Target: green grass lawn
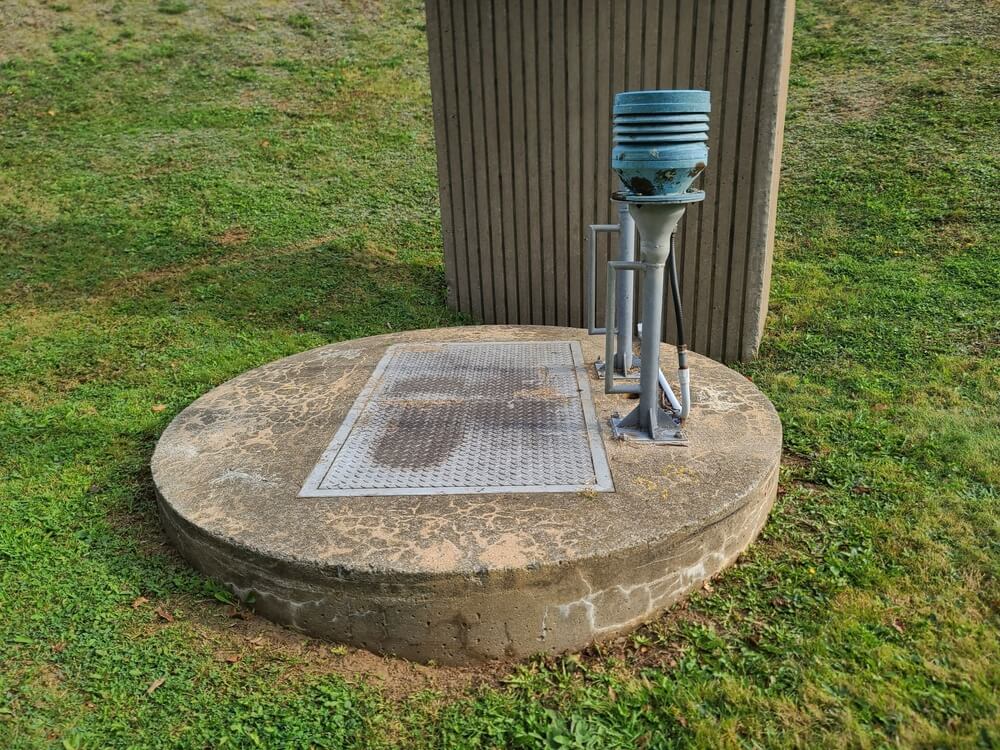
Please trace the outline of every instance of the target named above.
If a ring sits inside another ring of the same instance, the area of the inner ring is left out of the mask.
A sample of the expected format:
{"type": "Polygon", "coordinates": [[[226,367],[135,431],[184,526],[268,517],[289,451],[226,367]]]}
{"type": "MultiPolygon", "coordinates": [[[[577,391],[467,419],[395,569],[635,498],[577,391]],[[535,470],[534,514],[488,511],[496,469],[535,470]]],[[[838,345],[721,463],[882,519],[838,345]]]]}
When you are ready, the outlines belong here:
{"type": "Polygon", "coordinates": [[[757,545],[710,587],[632,636],[571,657],[465,670],[418,667],[297,636],[244,613],[173,553],[159,529],[147,466],[155,441],[174,414],[203,392],[252,366],[337,339],[460,322],[445,306],[422,6],[417,0],[319,2],[304,0],[19,0],[0,10],[0,748],[235,747],[995,747],[1000,746],[1000,170],[1000,10],[995,2],[799,0],[770,316],[761,358],[742,369],[773,399],[785,425],[787,459],[777,506],[757,545]]]}

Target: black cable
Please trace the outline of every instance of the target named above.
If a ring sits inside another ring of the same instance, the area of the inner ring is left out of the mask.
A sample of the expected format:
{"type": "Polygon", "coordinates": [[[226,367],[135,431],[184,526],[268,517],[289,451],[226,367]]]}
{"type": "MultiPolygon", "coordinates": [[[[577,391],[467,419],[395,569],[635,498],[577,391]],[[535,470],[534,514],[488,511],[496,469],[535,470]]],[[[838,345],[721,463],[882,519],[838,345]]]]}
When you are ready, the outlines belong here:
{"type": "Polygon", "coordinates": [[[678,275],[676,266],[675,233],[670,236],[669,270],[669,274],[677,327],[677,340],[678,362],[680,369],[686,369],[686,354],[687,350],[684,329],[684,324],[678,275]]]}

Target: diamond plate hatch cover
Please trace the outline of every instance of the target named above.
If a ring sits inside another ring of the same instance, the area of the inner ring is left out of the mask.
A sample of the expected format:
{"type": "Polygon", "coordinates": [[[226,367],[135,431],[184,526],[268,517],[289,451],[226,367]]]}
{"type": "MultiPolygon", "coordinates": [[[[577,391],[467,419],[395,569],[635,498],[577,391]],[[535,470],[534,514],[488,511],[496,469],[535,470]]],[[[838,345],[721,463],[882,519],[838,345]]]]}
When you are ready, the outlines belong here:
{"type": "Polygon", "coordinates": [[[614,490],[578,342],[557,342],[397,344],[388,349],[299,493],[299,497],[598,491],[614,490]]]}

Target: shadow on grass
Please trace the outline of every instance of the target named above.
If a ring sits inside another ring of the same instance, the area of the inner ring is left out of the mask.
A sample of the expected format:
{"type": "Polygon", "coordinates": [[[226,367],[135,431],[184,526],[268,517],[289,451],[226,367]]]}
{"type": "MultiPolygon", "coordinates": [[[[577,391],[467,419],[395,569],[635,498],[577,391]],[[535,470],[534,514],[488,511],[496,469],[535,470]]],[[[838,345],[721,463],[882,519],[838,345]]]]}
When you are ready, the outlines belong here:
{"type": "Polygon", "coordinates": [[[402,262],[358,235],[326,241],[319,240],[272,252],[256,250],[249,253],[236,252],[205,263],[164,269],[108,285],[97,294],[110,300],[113,314],[154,316],[179,315],[196,319],[206,316],[223,323],[318,332],[335,340],[401,330],[457,324],[465,319],[447,308],[444,274],[439,266],[402,262]]]}

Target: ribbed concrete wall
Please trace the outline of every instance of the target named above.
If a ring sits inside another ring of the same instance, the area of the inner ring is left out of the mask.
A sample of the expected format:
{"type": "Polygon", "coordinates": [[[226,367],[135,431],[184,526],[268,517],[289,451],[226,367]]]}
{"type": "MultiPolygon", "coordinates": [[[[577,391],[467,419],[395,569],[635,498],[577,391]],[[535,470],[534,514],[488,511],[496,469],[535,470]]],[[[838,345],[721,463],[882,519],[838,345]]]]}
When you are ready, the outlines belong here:
{"type": "MultiPolygon", "coordinates": [[[[695,350],[724,361],[752,358],[759,344],[767,308],[776,199],[794,0],[426,0],[445,257],[451,304],[484,322],[581,326],[584,320],[583,248],[588,223],[617,223],[617,212],[608,197],[617,184],[610,168],[612,96],[620,90],[663,88],[707,88],[713,93],[710,167],[700,181],[708,200],[689,209],[677,237],[689,342],[695,350]]],[[[665,327],[668,342],[675,332],[671,314],[665,327]]]]}

